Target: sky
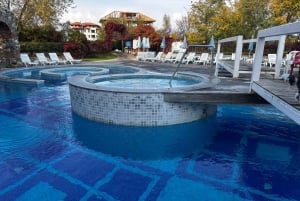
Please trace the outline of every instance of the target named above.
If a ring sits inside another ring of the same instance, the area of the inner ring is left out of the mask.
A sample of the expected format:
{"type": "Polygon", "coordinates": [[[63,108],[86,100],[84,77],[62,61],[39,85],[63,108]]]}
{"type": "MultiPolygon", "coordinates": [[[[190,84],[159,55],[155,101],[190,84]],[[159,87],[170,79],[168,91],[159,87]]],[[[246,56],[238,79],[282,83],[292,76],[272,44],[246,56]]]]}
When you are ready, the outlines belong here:
{"type": "Polygon", "coordinates": [[[75,5],[74,8],[70,8],[66,14],[62,17],[61,21],[64,22],[68,21],[73,22],[77,21],[80,22],[92,22],[98,24],[100,19],[113,11],[118,11],[139,12],[143,14],[156,20],[156,22],[152,25],[157,29],[162,28],[162,24],[163,16],[166,14],[170,16],[171,24],[172,28],[176,28],[176,20],[178,20],[185,16],[190,9],[191,4],[191,0],[74,0],[75,5]]]}

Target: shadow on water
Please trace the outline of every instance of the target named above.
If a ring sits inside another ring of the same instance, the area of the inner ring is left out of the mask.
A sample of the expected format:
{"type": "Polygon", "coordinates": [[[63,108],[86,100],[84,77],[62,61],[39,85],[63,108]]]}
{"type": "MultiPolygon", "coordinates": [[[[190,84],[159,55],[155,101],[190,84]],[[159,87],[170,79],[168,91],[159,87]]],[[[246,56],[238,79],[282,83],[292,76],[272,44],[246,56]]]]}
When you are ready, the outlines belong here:
{"type": "Polygon", "coordinates": [[[210,143],[215,133],[214,128],[214,118],[210,118],[203,120],[194,122],[169,126],[151,127],[136,127],[111,125],[92,121],[82,118],[75,114],[73,114],[73,127],[75,136],[82,145],[97,151],[115,156],[137,160],[151,160],[168,159],[190,155],[201,150],[210,143]]]}

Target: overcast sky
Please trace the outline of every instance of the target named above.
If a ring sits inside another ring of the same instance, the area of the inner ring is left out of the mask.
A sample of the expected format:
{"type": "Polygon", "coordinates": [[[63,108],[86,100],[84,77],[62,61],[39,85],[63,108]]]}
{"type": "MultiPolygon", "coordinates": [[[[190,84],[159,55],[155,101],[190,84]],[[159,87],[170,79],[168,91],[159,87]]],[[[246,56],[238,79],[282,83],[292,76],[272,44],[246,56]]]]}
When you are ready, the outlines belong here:
{"type": "Polygon", "coordinates": [[[176,20],[181,19],[182,16],[186,16],[186,12],[190,10],[191,0],[74,0],[75,4],[75,8],[70,8],[68,12],[63,16],[62,20],[63,22],[68,21],[73,22],[75,21],[99,23],[99,19],[103,17],[113,11],[121,11],[136,12],[140,12],[156,20],[157,21],[153,24],[155,28],[162,28],[162,20],[165,13],[170,16],[172,27],[176,29],[175,22],[176,20]]]}

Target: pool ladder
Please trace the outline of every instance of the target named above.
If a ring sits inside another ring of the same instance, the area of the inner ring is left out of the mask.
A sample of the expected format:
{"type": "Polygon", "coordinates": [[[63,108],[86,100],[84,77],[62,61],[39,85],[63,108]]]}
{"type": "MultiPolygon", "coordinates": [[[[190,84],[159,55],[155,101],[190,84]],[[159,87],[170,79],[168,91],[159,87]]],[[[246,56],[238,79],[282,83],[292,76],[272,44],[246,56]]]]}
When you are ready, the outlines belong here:
{"type": "Polygon", "coordinates": [[[215,46],[209,45],[188,45],[177,66],[171,77],[169,81],[170,88],[172,88],[172,82],[174,78],[178,72],[180,65],[181,65],[184,58],[190,47],[206,47],[210,48],[211,54],[211,65],[213,61],[213,47],[215,46]]]}

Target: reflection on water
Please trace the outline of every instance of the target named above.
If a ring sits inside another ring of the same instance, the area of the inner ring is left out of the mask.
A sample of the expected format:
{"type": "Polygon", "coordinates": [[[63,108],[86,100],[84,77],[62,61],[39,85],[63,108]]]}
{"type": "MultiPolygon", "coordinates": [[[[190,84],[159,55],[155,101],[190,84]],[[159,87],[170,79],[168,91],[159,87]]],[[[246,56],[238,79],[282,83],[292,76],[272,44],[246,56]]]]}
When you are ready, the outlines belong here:
{"type": "Polygon", "coordinates": [[[82,145],[94,150],[111,155],[138,160],[145,160],[168,159],[190,155],[201,150],[204,146],[209,144],[214,134],[213,118],[209,118],[205,120],[197,121],[190,123],[169,126],[153,127],[140,127],[120,126],[105,124],[84,119],[73,113],[73,127],[75,135],[82,145]]]}

